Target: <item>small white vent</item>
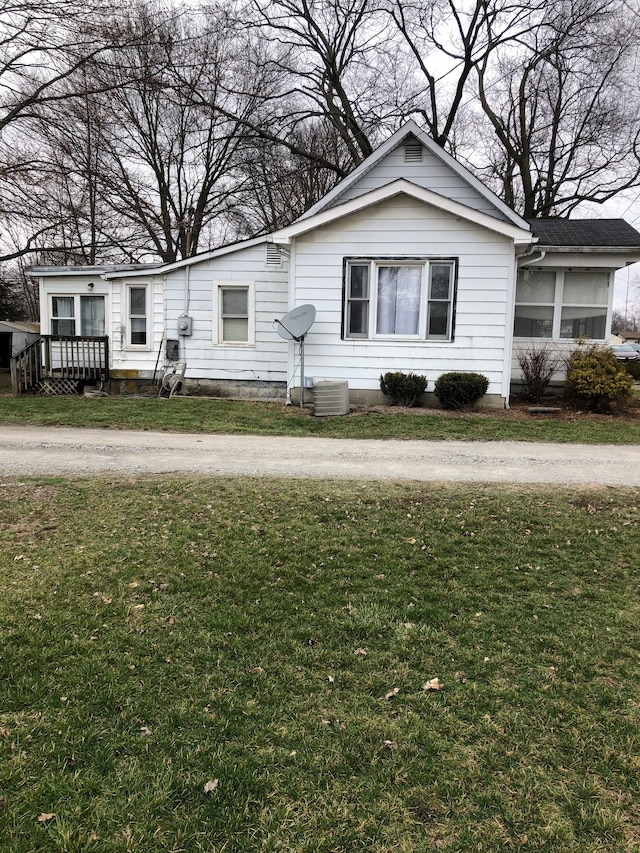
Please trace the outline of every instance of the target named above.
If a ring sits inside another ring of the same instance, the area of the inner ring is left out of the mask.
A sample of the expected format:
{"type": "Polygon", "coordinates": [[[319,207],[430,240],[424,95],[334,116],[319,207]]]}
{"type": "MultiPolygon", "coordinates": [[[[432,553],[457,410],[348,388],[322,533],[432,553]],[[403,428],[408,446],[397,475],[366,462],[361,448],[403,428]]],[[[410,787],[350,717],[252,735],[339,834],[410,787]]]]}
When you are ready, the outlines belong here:
{"type": "Polygon", "coordinates": [[[314,402],[314,412],[315,416],[337,416],[349,414],[350,409],[349,402],[348,381],[320,381],[313,384],[314,402]]]}
{"type": "Polygon", "coordinates": [[[404,158],[405,162],[422,162],[422,154],[423,150],[422,145],[418,140],[410,140],[405,143],[404,150],[404,158]]]}
{"type": "Polygon", "coordinates": [[[276,244],[268,243],[266,245],[266,266],[273,268],[282,268],[282,255],[279,247],[276,244]]]}

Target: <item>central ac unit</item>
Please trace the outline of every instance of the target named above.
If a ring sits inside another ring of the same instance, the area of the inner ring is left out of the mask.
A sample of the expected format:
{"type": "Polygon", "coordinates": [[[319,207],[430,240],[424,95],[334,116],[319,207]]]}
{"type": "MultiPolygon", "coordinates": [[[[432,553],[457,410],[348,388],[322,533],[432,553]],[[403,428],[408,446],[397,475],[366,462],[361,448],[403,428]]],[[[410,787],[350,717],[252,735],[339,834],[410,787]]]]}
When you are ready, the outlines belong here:
{"type": "Polygon", "coordinates": [[[348,414],[350,410],[349,401],[348,381],[321,381],[314,383],[313,390],[314,398],[315,416],[336,416],[348,414]]]}

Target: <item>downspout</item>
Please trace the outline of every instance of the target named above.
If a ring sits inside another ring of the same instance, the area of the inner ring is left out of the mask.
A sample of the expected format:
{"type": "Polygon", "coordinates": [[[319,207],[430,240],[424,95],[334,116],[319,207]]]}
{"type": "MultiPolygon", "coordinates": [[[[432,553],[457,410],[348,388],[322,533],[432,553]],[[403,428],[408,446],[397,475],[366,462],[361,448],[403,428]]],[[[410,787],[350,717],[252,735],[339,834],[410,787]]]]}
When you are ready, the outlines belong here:
{"type": "MultiPolygon", "coordinates": [[[[296,254],[296,242],[294,238],[290,244],[289,265],[288,300],[288,310],[291,310],[295,305],[296,254]]],[[[286,398],[285,405],[288,406],[292,405],[291,394],[290,390],[294,381],[295,369],[295,341],[291,341],[287,347],[286,393],[286,398]]]]}
{"type": "MultiPolygon", "coordinates": [[[[187,317],[189,313],[190,295],[190,263],[185,264],[184,279],[183,310],[183,316],[187,317]]],[[[181,342],[183,350],[183,361],[186,362],[186,336],[180,334],[178,338],[182,338],[181,342]]]]}
{"type": "Polygon", "coordinates": [[[190,265],[189,263],[185,266],[184,285],[183,310],[183,316],[188,316],[189,305],[190,301],[190,265]]]}

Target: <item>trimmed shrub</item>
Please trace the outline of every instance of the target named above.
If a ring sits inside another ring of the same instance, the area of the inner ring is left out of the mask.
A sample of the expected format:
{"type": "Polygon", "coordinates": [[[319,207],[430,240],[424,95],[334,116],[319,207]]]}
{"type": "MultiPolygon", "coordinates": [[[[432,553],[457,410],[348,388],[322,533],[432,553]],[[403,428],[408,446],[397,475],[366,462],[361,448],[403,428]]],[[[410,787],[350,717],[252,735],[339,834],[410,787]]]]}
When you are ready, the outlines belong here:
{"type": "Polygon", "coordinates": [[[440,375],[435,384],[434,392],[443,406],[448,409],[472,409],[488,390],[489,381],[485,376],[477,373],[457,372],[451,372],[440,375]]]}
{"type": "Polygon", "coordinates": [[[391,398],[393,404],[411,407],[416,405],[419,399],[426,390],[428,380],[425,376],[413,373],[406,374],[401,372],[388,372],[380,376],[380,388],[383,394],[391,398]]]}
{"type": "Polygon", "coordinates": [[[608,348],[595,343],[584,348],[575,349],[569,358],[564,393],[567,398],[582,405],[590,411],[607,411],[615,405],[627,402],[633,394],[633,378],[615,357],[614,353],[608,348]]]}
{"type": "Polygon", "coordinates": [[[529,402],[535,403],[541,400],[547,387],[553,375],[561,365],[562,360],[557,351],[545,342],[531,345],[530,349],[517,351],[516,358],[522,374],[523,392],[524,399],[529,402]]]}

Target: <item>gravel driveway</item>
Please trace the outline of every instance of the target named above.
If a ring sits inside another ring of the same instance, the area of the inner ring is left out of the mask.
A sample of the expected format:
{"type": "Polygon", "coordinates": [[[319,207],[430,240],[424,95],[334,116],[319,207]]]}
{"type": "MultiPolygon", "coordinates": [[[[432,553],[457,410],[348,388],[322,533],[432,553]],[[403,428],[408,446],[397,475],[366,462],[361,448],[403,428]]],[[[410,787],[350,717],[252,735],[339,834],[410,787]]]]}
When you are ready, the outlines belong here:
{"type": "Polygon", "coordinates": [[[624,446],[513,442],[447,442],[239,436],[81,429],[0,426],[0,475],[7,477],[55,475],[86,475],[125,476],[162,473],[394,480],[606,485],[611,486],[640,486],[640,446],[624,446]]]}

